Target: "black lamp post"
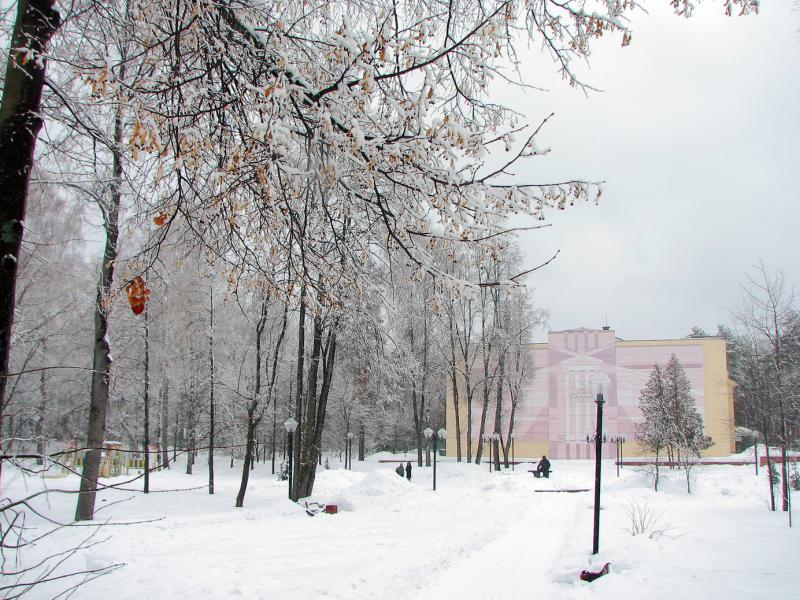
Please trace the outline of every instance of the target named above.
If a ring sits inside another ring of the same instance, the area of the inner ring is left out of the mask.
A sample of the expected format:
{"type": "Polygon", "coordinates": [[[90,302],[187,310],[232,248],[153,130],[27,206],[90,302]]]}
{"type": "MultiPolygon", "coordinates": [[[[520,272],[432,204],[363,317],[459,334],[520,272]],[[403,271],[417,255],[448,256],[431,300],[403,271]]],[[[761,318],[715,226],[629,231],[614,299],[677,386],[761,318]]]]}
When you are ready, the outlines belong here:
{"type": "Polygon", "coordinates": [[[433,467],[433,491],[436,491],[436,483],[438,444],[438,439],[444,439],[446,435],[446,429],[440,428],[436,433],[429,427],[422,431],[429,443],[432,438],[433,440],[433,448],[434,452],[433,467]]]}
{"type": "Polygon", "coordinates": [[[491,446],[494,450],[494,455],[495,453],[494,459],[498,462],[497,469],[499,471],[500,449],[500,443],[499,445],[500,438],[500,434],[496,432],[492,434],[491,439],[492,439],[491,446]]]}
{"type": "Polygon", "coordinates": [[[346,469],[352,470],[352,441],[354,436],[352,432],[347,433],[346,458],[346,469]]]}
{"type": "Polygon", "coordinates": [[[511,446],[512,460],[512,471],[516,470],[515,469],[515,453],[514,446],[516,434],[512,432],[509,437],[510,437],[511,446]]]}
{"type": "Polygon", "coordinates": [[[491,436],[487,434],[483,436],[483,440],[486,445],[488,445],[489,451],[488,450],[489,460],[488,459],[489,466],[489,471],[491,474],[492,470],[492,455],[491,436]]]}
{"type": "Polygon", "coordinates": [[[625,441],[625,436],[619,435],[610,440],[615,443],[616,447],[616,457],[617,477],[619,477],[622,459],[622,448],[625,441]]]}
{"type": "Polygon", "coordinates": [[[283,423],[288,435],[288,480],[289,498],[292,499],[293,481],[293,436],[299,423],[293,418],[291,417],[283,423]]]}
{"type": "Polygon", "coordinates": [[[603,436],[602,424],[604,399],[602,392],[598,392],[596,399],[597,408],[596,419],[595,448],[595,483],[594,506],[593,543],[593,554],[599,553],[599,530],[600,508],[601,465],[603,436]]]}

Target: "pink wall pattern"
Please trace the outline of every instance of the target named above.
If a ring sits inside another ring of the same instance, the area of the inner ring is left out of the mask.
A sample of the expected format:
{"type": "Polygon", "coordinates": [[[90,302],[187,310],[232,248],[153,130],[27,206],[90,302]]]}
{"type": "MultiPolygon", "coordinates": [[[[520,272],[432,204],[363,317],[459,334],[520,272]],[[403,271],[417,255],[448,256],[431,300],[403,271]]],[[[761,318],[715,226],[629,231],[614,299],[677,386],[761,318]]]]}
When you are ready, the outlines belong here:
{"type": "MultiPolygon", "coordinates": [[[[596,395],[599,388],[604,393],[604,432],[610,437],[622,434],[630,441],[635,440],[635,426],[641,419],[639,396],[655,364],[665,365],[672,354],[676,355],[685,369],[699,413],[704,417],[704,376],[702,347],[677,340],[670,345],[634,346],[618,345],[614,331],[580,329],[550,333],[546,348],[531,347],[529,372],[533,372],[517,407],[515,429],[518,441],[547,442],[551,458],[561,459],[593,457],[594,447],[586,442],[586,436],[595,433],[596,395]]],[[[615,454],[614,444],[604,444],[603,456],[613,458],[615,454]]],[[[493,414],[486,419],[488,427],[493,421],[493,414]]],[[[476,414],[475,431],[479,420],[476,414]]]]}

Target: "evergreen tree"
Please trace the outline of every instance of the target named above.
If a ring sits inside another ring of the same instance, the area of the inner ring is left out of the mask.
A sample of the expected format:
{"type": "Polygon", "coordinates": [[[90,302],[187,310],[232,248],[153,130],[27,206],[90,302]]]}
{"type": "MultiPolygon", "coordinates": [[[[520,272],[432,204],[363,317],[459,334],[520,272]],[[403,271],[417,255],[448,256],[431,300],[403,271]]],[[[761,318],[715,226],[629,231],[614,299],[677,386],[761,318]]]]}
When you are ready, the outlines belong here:
{"type": "Polygon", "coordinates": [[[705,338],[710,336],[705,330],[698,326],[692,326],[690,333],[685,337],[692,338],[705,338]]]}
{"type": "Polygon", "coordinates": [[[676,459],[684,468],[687,480],[687,492],[691,492],[690,478],[691,470],[703,451],[711,445],[711,438],[705,435],[702,417],[697,410],[688,378],[678,358],[673,354],[663,370],[659,365],[655,365],[648,381],[640,396],[640,407],[644,420],[638,427],[637,438],[643,449],[655,454],[654,486],[657,492],[659,479],[658,462],[659,454],[666,449],[671,460],[676,459]]]}
{"type": "Polygon", "coordinates": [[[667,445],[668,441],[667,434],[669,428],[666,421],[668,413],[666,402],[666,396],[664,376],[662,369],[656,363],[645,386],[640,393],[639,400],[643,421],[637,425],[637,439],[642,449],[655,455],[654,482],[654,489],[658,491],[659,473],[658,459],[661,452],[667,445]]]}
{"type": "Polygon", "coordinates": [[[691,392],[691,387],[684,369],[677,358],[673,353],[664,370],[664,376],[668,407],[672,409],[670,444],[678,451],[699,458],[701,451],[711,446],[710,438],[704,434],[703,421],[697,410],[695,402],[691,392]]]}

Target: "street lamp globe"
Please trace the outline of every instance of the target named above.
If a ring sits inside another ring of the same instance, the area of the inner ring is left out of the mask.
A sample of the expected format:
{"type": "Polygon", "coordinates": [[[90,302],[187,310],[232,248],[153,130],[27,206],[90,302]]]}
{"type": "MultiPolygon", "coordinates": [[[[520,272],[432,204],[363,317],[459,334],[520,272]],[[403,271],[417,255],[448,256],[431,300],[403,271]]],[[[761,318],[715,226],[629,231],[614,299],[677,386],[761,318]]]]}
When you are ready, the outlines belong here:
{"type": "Polygon", "coordinates": [[[294,418],[290,417],[284,422],[284,426],[288,434],[289,433],[294,433],[298,426],[298,422],[294,418]]]}
{"type": "Polygon", "coordinates": [[[425,434],[426,439],[430,440],[432,435],[433,435],[433,431],[430,427],[426,427],[423,431],[424,436],[425,434]]]}
{"type": "Polygon", "coordinates": [[[444,428],[440,428],[437,432],[439,439],[444,439],[446,435],[446,431],[444,428]]]}

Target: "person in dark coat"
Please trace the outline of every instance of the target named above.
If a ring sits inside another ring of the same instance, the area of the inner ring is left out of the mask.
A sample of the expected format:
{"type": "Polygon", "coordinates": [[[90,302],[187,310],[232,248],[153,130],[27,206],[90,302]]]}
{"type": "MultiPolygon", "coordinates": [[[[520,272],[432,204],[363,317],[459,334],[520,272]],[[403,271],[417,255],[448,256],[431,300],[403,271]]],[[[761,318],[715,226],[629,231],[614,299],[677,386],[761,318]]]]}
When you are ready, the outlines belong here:
{"type": "Polygon", "coordinates": [[[402,477],[404,476],[404,469],[402,463],[401,463],[395,470],[398,475],[402,477]]]}
{"type": "Polygon", "coordinates": [[[412,468],[410,461],[408,461],[406,465],[405,470],[406,478],[410,481],[411,478],[412,468]]]}
{"type": "Polygon", "coordinates": [[[551,465],[549,460],[543,455],[537,466],[536,471],[534,474],[537,478],[543,476],[548,479],[551,465]]]}

